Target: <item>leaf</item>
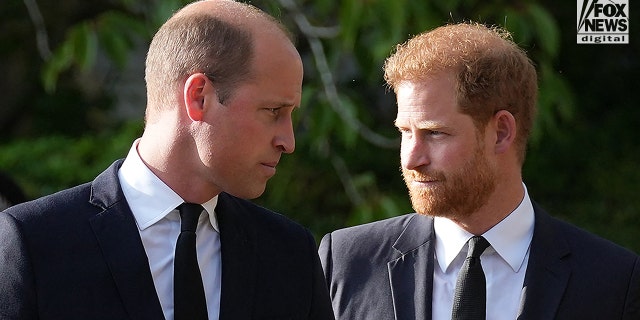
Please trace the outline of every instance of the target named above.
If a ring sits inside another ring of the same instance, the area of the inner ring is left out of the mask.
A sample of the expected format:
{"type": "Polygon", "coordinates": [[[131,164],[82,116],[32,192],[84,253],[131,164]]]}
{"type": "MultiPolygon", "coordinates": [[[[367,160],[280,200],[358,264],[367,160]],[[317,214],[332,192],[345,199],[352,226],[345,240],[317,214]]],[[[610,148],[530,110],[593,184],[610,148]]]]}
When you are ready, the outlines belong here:
{"type": "MultiPolygon", "coordinates": [[[[398,0],[394,1],[381,1],[385,4],[384,9],[384,16],[386,16],[389,21],[387,24],[388,28],[379,28],[383,30],[388,30],[387,34],[386,41],[382,41],[387,43],[391,42],[396,43],[405,36],[403,30],[407,27],[405,26],[407,19],[407,8],[408,4],[402,0],[398,0]]],[[[392,49],[389,47],[386,52],[388,52],[392,49]]],[[[385,38],[383,38],[379,40],[385,40],[385,38]]]]}
{"type": "Polygon", "coordinates": [[[363,9],[360,1],[342,1],[340,9],[340,35],[344,49],[348,51],[353,51],[354,45],[358,36],[363,9]]]}
{"type": "Polygon", "coordinates": [[[529,5],[529,13],[536,31],[536,34],[542,48],[547,53],[552,57],[556,57],[560,46],[560,36],[559,29],[551,15],[544,9],[537,4],[533,3],[529,5]]]}
{"type": "Polygon", "coordinates": [[[354,128],[354,122],[357,121],[357,107],[350,98],[346,95],[340,95],[340,111],[342,114],[340,119],[343,125],[334,125],[344,144],[348,148],[354,147],[357,142],[359,137],[358,132],[358,128],[354,128]]]}
{"type": "Polygon", "coordinates": [[[108,11],[102,14],[101,14],[96,23],[101,31],[117,33],[130,38],[135,34],[145,37],[151,36],[144,21],[133,15],[122,13],[124,12],[112,11],[108,11]]]}
{"type": "Polygon", "coordinates": [[[101,46],[106,53],[109,58],[115,63],[117,67],[121,69],[125,67],[127,62],[127,58],[131,47],[129,42],[122,34],[113,32],[109,30],[101,30],[99,33],[99,38],[101,46]]]}
{"type": "Polygon", "coordinates": [[[41,76],[43,86],[46,92],[50,94],[54,92],[56,88],[59,74],[70,67],[74,58],[74,42],[68,39],[67,39],[62,45],[55,50],[49,60],[45,64],[41,76]]]}
{"type": "Polygon", "coordinates": [[[384,195],[386,196],[382,196],[380,200],[379,199],[383,218],[385,218],[392,217],[396,215],[400,212],[403,212],[403,210],[399,204],[392,198],[389,196],[384,195]]]}
{"type": "Polygon", "coordinates": [[[573,120],[574,115],[574,111],[573,94],[567,82],[563,80],[554,69],[548,67],[544,69],[543,79],[542,77],[543,84],[546,94],[546,103],[554,107],[554,116],[563,121],[573,120]]]}
{"type": "Polygon", "coordinates": [[[514,41],[515,42],[520,45],[531,42],[532,36],[532,32],[530,24],[523,18],[520,12],[509,7],[504,10],[504,25],[503,27],[511,33],[514,41]]]}
{"type": "MultiPolygon", "coordinates": [[[[450,18],[444,18],[427,2],[411,1],[406,5],[411,5],[411,7],[405,7],[407,16],[405,19],[409,20],[413,23],[416,23],[414,27],[408,29],[414,32],[408,35],[406,23],[403,23],[403,29],[399,39],[394,39],[392,40],[394,44],[406,41],[408,37],[433,29],[438,26],[439,26],[445,21],[450,18]]],[[[449,12],[450,16],[454,14],[449,12]]]]}
{"type": "Polygon", "coordinates": [[[88,22],[83,22],[72,29],[70,40],[73,41],[74,53],[75,62],[79,65],[81,71],[86,72],[94,65],[97,54],[97,38],[95,32],[88,22]]]}
{"type": "Polygon", "coordinates": [[[180,1],[172,0],[165,0],[161,1],[157,1],[149,17],[149,22],[151,23],[150,30],[156,30],[176,12],[181,6],[180,1]]]}

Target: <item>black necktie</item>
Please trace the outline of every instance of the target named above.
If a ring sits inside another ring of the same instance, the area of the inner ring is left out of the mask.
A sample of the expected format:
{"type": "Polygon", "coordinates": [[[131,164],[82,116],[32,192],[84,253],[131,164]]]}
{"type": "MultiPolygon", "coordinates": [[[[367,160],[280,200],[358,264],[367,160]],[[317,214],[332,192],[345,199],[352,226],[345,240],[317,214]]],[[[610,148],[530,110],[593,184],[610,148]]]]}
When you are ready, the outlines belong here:
{"type": "Polygon", "coordinates": [[[199,216],[203,210],[202,206],[198,204],[188,203],[184,203],[178,207],[181,218],[181,230],[176,245],[174,265],[174,320],[204,320],[208,319],[206,302],[202,280],[197,260],[196,243],[196,229],[199,216]]]}
{"type": "Polygon", "coordinates": [[[480,256],[489,245],[490,245],[486,239],[480,236],[475,236],[468,240],[468,254],[458,275],[455,291],[452,314],[452,320],[481,320],[486,318],[486,282],[480,259],[480,256]]]}

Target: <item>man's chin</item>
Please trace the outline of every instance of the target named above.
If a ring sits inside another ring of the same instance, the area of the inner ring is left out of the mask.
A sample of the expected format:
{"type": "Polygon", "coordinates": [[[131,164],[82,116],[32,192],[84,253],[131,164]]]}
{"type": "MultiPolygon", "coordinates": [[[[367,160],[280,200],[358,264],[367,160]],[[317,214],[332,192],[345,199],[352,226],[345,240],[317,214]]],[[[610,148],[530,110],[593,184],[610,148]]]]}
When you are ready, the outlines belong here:
{"type": "Polygon", "coordinates": [[[263,194],[266,189],[266,184],[261,184],[263,185],[257,185],[252,188],[247,188],[240,190],[225,190],[225,192],[242,199],[250,200],[255,199],[259,197],[263,194]]]}

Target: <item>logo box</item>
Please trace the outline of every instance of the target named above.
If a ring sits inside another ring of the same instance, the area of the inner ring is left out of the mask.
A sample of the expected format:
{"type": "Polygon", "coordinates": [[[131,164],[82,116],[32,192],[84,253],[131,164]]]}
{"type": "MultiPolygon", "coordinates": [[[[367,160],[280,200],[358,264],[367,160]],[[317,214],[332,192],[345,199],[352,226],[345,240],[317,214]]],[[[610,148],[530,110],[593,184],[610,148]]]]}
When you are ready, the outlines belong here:
{"type": "Polygon", "coordinates": [[[577,0],[577,44],[629,44],[629,0],[577,0]]]}

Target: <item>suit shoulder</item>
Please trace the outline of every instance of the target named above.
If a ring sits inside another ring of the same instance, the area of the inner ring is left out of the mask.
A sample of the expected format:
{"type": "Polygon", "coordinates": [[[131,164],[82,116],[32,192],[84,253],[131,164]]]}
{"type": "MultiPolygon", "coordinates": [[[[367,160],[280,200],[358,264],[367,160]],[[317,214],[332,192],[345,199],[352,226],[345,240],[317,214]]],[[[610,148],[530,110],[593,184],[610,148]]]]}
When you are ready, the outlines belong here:
{"type": "Polygon", "coordinates": [[[536,221],[535,223],[531,254],[538,254],[549,255],[551,250],[560,256],[565,255],[570,255],[574,261],[590,261],[586,264],[595,272],[599,270],[604,273],[611,273],[612,268],[622,270],[632,268],[639,261],[640,257],[631,251],[611,241],[590,232],[570,223],[549,215],[548,213],[538,206],[534,204],[536,221]]]}
{"type": "MultiPolygon", "coordinates": [[[[325,235],[320,244],[320,249],[321,255],[328,255],[330,250],[335,259],[337,257],[342,257],[346,259],[359,259],[358,256],[366,260],[379,258],[383,260],[398,253],[393,249],[394,245],[402,235],[410,229],[410,233],[414,234],[414,231],[424,230],[424,238],[427,239],[429,231],[428,227],[431,223],[433,218],[413,213],[369,223],[337,230],[325,235]]],[[[420,243],[423,241],[414,237],[415,243],[420,243]]]]}
{"type": "Polygon", "coordinates": [[[323,238],[319,247],[319,254],[332,295],[336,298],[334,306],[340,310],[352,304],[351,299],[357,297],[367,301],[380,298],[388,302],[392,292],[386,292],[386,297],[381,297],[382,283],[389,283],[387,264],[392,261],[417,248],[427,248],[424,244],[428,243],[432,235],[433,218],[413,213],[365,224],[337,230],[328,234],[323,238]]]}
{"type": "Polygon", "coordinates": [[[89,182],[84,184],[67,189],[26,202],[15,205],[2,212],[4,214],[9,214],[19,221],[26,221],[40,217],[42,218],[53,215],[57,216],[58,212],[67,212],[71,208],[77,208],[81,205],[88,205],[89,198],[91,190],[89,182]]]}
{"type": "Polygon", "coordinates": [[[628,249],[621,246],[609,240],[599,236],[579,227],[564,221],[554,218],[553,218],[556,222],[560,232],[565,235],[568,242],[572,249],[572,250],[586,254],[592,254],[601,256],[601,259],[611,259],[608,261],[617,261],[630,259],[635,260],[639,258],[637,254],[628,249]]]}
{"type": "Polygon", "coordinates": [[[355,226],[345,228],[334,231],[330,234],[333,241],[351,241],[359,239],[370,241],[393,235],[400,235],[405,228],[413,221],[416,219],[431,219],[431,218],[414,213],[399,216],[355,226]]]}

